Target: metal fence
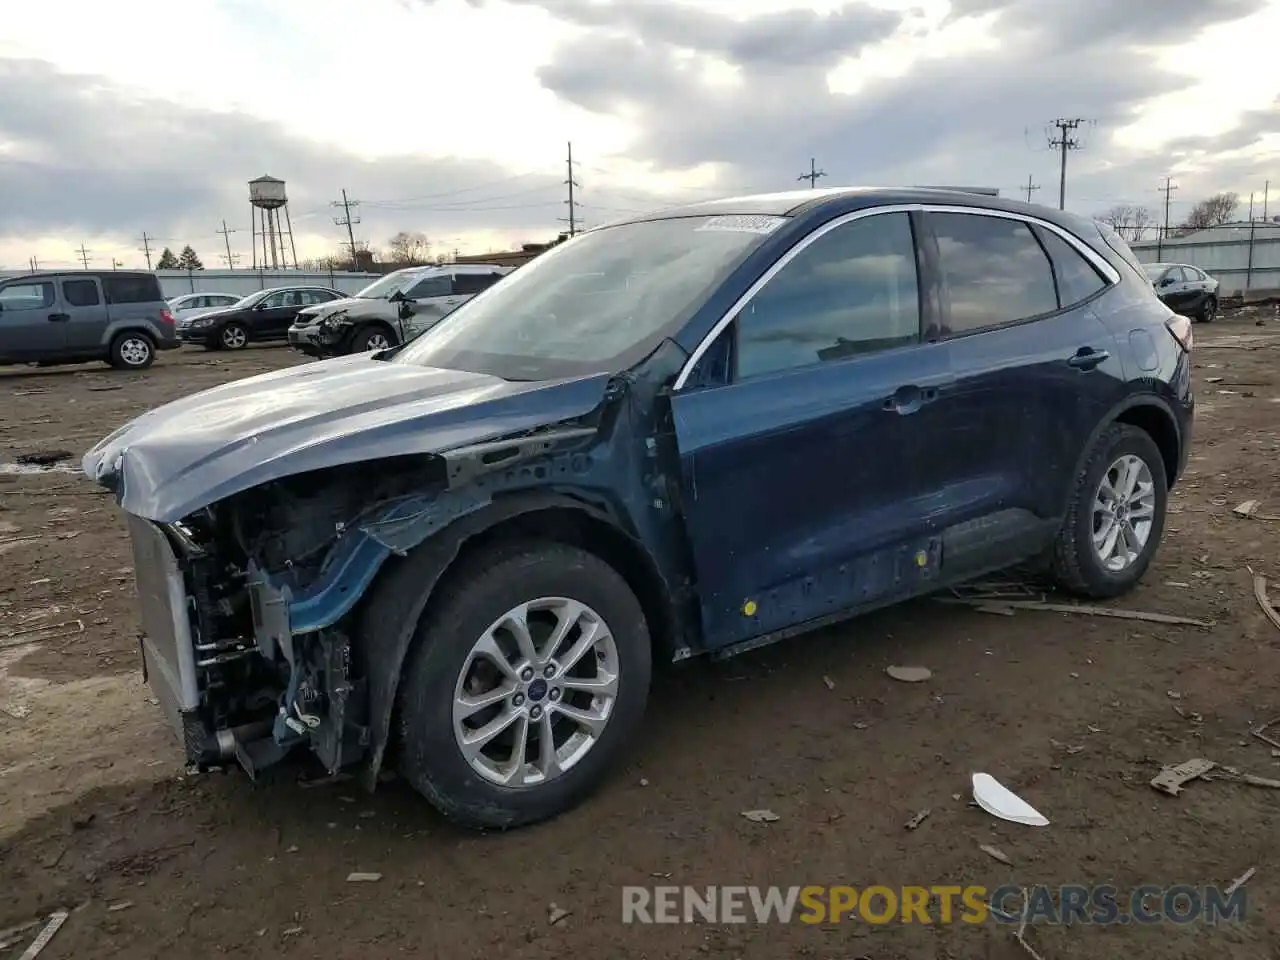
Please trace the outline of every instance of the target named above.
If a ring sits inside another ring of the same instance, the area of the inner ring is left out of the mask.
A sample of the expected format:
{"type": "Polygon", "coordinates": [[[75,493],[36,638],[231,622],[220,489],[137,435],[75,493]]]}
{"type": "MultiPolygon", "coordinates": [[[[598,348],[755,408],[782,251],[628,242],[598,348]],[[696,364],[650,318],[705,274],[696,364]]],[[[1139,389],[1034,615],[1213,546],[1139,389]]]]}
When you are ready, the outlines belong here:
{"type": "MultiPolygon", "coordinates": [[[[238,270],[161,270],[155,271],[166,299],[190,293],[224,293],[244,296],[266,288],[278,286],[309,285],[324,286],[349,294],[355,293],[378,278],[380,274],[359,272],[282,270],[274,271],[236,269],[238,270]]],[[[21,274],[15,271],[0,271],[0,280],[21,274]]],[[[56,271],[71,274],[74,270],[56,271]]]]}
{"type": "Polygon", "coordinates": [[[1139,260],[1145,263],[1162,262],[1184,263],[1196,266],[1220,281],[1223,294],[1228,295],[1280,290],[1280,234],[1273,224],[1263,222],[1253,226],[1248,225],[1231,230],[1227,236],[1212,237],[1210,231],[1184,238],[1173,237],[1162,240],[1133,241],[1130,245],[1139,260]]]}

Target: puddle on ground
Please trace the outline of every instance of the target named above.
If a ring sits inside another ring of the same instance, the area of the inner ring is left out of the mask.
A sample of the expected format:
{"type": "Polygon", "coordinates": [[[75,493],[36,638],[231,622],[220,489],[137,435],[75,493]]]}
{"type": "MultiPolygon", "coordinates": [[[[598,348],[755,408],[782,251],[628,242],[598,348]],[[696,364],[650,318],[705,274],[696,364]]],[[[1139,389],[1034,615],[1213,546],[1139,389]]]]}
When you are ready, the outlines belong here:
{"type": "Polygon", "coordinates": [[[31,464],[7,463],[0,462],[0,475],[32,475],[52,473],[67,474],[80,474],[80,469],[72,462],[63,462],[49,465],[31,464]]]}

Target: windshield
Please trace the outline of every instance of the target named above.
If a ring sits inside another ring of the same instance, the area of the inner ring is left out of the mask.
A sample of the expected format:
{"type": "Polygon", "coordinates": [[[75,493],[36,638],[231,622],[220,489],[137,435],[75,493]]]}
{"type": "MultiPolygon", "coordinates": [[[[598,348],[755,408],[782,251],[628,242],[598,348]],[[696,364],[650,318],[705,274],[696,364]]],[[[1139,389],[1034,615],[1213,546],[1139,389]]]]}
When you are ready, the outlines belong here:
{"type": "Polygon", "coordinates": [[[353,295],[354,298],[367,299],[386,299],[406,285],[408,281],[420,274],[421,270],[401,270],[389,274],[370,284],[353,295]]]}
{"type": "Polygon", "coordinates": [[[231,307],[237,309],[245,309],[254,305],[265,297],[272,291],[268,290],[261,290],[250,294],[232,304],[231,307]]]}
{"type": "Polygon", "coordinates": [[[393,362],[467,370],[514,380],[543,380],[621,370],[642,358],[664,337],[670,335],[763,239],[786,220],[779,217],[700,216],[631,223],[587,232],[537,257],[455,310],[404,348],[393,362]]]}
{"type": "Polygon", "coordinates": [[[1168,264],[1143,264],[1143,271],[1150,280],[1155,281],[1167,268],[1168,264]]]}

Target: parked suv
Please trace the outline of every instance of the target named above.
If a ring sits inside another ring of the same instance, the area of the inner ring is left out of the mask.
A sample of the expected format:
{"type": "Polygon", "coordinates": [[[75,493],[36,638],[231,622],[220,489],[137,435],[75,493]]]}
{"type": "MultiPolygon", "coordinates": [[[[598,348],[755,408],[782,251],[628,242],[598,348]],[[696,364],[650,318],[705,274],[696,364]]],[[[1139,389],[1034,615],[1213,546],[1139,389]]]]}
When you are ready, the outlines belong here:
{"type": "Polygon", "coordinates": [[[157,276],[146,271],[93,271],[43,272],[0,280],[0,364],[28,364],[53,365],[101,360],[122,369],[145,369],[153,364],[157,350],[177,348],[173,317],[163,297],[157,276]]]}
{"type": "Polygon", "coordinates": [[[462,264],[458,265],[407,268],[386,275],[351,297],[300,310],[288,333],[290,345],[309,355],[319,357],[388,349],[406,342],[432,326],[455,308],[494,284],[512,268],[489,264],[462,264]]]}
{"type": "Polygon", "coordinates": [[[229,307],[211,310],[179,319],[176,325],[177,334],[183,343],[199,345],[211,350],[241,350],[252,342],[285,341],[290,325],[300,310],[308,306],[344,299],[346,295],[334,289],[315,286],[284,286],[261,290],[245,297],[229,307]]]}
{"type": "Polygon", "coordinates": [[[1151,263],[1142,265],[1160,300],[1175,312],[1204,323],[1211,323],[1217,315],[1220,282],[1193,265],[1170,263],[1151,263]]]}
{"type": "Polygon", "coordinates": [[[1148,569],[1163,534],[1168,492],[1187,462],[1193,416],[1191,323],[1162,306],[1128,246],[1107,226],[1035,205],[950,191],[852,189],[764,195],[701,203],[591,230],[553,248],[390,356],[364,354],[263,374],[176,401],[113,432],[85,455],[84,472],[117,493],[134,542],[147,674],[193,764],[233,758],[253,773],[295,750],[312,750],[329,772],[358,765],[371,789],[385,758],[448,816],[481,827],[510,827],[552,816],[584,798],[639,729],[654,661],[728,655],[1024,562],[1043,568],[1066,592],[1108,598],[1130,590],[1148,569]]]}

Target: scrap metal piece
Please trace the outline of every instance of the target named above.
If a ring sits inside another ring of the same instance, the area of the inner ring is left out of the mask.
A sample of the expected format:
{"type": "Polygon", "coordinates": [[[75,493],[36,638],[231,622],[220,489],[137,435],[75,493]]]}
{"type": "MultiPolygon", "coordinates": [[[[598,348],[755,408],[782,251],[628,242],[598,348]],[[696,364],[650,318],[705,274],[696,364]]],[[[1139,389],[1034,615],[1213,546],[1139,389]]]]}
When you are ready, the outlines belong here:
{"type": "Polygon", "coordinates": [[[1157,790],[1177,797],[1187,782],[1201,777],[1215,767],[1215,763],[1206,759],[1198,758],[1170,767],[1166,767],[1150,781],[1150,785],[1157,790]]]}
{"type": "Polygon", "coordinates": [[[35,939],[20,956],[17,960],[34,960],[41,953],[68,918],[69,911],[61,909],[52,914],[48,922],[35,939]]]}

